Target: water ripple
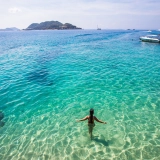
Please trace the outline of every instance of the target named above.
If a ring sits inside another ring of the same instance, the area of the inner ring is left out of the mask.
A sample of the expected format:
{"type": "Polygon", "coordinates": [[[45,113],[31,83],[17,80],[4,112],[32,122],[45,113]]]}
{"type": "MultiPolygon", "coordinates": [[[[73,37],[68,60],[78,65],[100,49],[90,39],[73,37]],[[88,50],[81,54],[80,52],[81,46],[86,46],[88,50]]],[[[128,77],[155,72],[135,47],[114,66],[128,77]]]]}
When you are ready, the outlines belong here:
{"type": "Polygon", "coordinates": [[[4,114],[4,118],[0,120],[5,124],[0,129],[0,159],[4,160],[9,159],[54,159],[58,160],[77,159],[113,159],[117,160],[122,159],[159,159],[160,141],[160,117],[159,110],[160,94],[159,90],[160,82],[160,58],[159,54],[160,50],[159,45],[139,43],[139,38],[141,31],[134,32],[124,31],[104,31],[100,32],[94,31],[45,31],[13,33],[3,35],[0,41],[3,46],[0,50],[0,70],[0,90],[1,104],[0,109],[4,114]],[[78,123],[74,120],[82,118],[89,114],[89,108],[94,108],[96,117],[108,122],[106,126],[97,122],[93,132],[93,140],[91,141],[88,134],[87,122],[78,123]]]}

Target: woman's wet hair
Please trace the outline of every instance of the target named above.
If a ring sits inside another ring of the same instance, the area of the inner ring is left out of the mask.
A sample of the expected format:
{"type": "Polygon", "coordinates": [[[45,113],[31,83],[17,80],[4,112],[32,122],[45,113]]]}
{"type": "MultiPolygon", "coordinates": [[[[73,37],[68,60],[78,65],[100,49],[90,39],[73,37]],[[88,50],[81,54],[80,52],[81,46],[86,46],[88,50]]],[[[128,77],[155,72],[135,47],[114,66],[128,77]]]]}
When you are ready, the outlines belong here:
{"type": "Polygon", "coordinates": [[[93,115],[94,113],[94,109],[91,108],[90,111],[90,115],[93,115]]]}
{"type": "Polygon", "coordinates": [[[90,111],[90,115],[89,122],[92,123],[93,123],[93,119],[94,109],[91,108],[90,111]]]}

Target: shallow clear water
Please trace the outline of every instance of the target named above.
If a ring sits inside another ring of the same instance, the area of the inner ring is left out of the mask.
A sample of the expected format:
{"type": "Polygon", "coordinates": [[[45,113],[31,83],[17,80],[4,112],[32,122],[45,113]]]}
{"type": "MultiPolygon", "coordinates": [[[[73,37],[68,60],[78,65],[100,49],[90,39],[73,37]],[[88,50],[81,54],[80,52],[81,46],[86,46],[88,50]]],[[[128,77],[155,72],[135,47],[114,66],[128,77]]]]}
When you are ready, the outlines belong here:
{"type": "Polygon", "coordinates": [[[105,30],[98,31],[90,30],[78,30],[76,31],[33,31],[11,32],[0,32],[0,110],[6,115],[2,121],[6,124],[0,128],[0,159],[3,160],[53,159],[58,160],[88,160],[92,159],[119,160],[152,159],[156,160],[160,159],[160,54],[160,44],[139,42],[139,36],[146,35],[146,32],[141,31],[105,30]],[[94,137],[91,141],[88,134],[87,121],[77,123],[74,119],[79,119],[84,117],[89,114],[89,108],[94,108],[96,117],[108,123],[106,125],[97,122],[93,132],[94,137]]]}

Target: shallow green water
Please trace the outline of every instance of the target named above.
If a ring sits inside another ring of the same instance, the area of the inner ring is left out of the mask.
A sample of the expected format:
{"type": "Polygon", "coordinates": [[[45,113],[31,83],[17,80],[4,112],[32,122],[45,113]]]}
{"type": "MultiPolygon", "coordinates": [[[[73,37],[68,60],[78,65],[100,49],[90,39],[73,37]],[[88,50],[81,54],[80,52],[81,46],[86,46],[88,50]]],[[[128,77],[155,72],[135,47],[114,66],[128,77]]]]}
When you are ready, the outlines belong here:
{"type": "Polygon", "coordinates": [[[153,159],[158,160],[160,151],[160,44],[148,43],[139,42],[139,36],[147,34],[142,31],[101,31],[83,30],[81,31],[40,31],[18,32],[1,32],[0,46],[0,92],[1,104],[0,108],[5,116],[3,120],[5,124],[0,130],[0,159],[5,160],[16,159],[33,159],[78,160],[103,159],[108,160],[112,159],[117,160],[153,159]],[[89,108],[94,108],[96,116],[100,119],[107,122],[107,125],[96,123],[93,133],[94,139],[91,141],[88,134],[87,122],[76,123],[75,119],[82,118],[89,114],[89,108]]]}

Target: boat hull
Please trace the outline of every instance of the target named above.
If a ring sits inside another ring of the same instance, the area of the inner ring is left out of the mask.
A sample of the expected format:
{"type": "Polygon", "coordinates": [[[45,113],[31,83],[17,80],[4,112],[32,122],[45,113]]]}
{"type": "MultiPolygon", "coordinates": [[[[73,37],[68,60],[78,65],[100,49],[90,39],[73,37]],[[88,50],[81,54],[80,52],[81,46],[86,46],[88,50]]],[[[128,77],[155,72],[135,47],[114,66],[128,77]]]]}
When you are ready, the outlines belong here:
{"type": "Polygon", "coordinates": [[[142,37],[140,37],[140,40],[146,42],[159,43],[160,43],[160,40],[155,38],[142,37]]]}

